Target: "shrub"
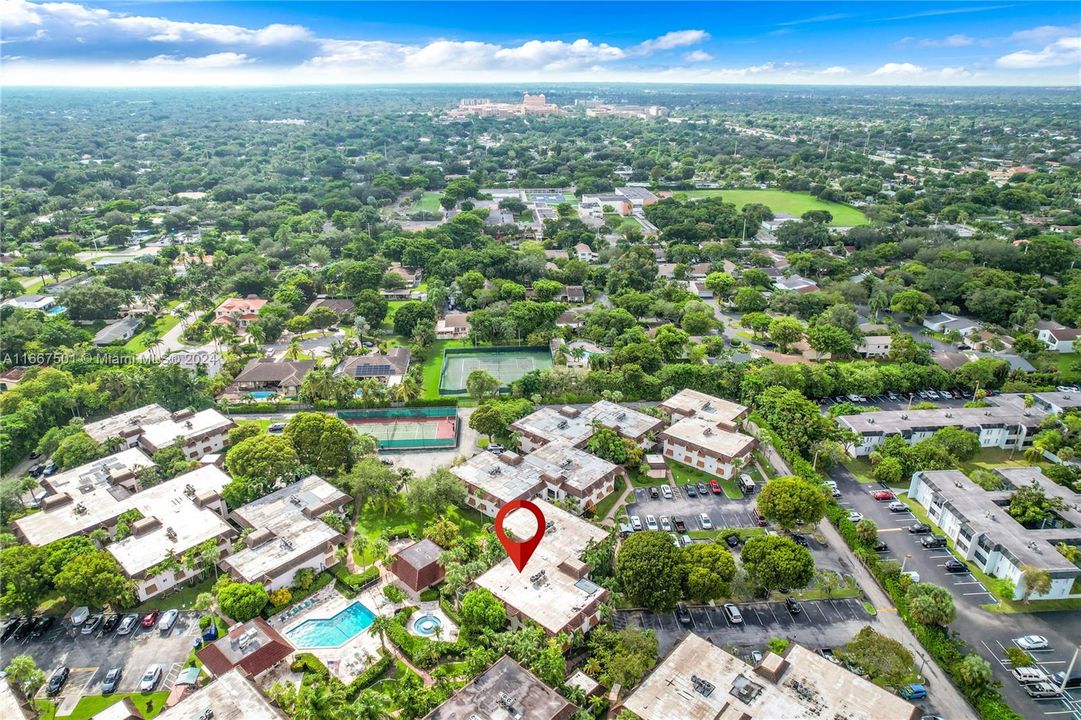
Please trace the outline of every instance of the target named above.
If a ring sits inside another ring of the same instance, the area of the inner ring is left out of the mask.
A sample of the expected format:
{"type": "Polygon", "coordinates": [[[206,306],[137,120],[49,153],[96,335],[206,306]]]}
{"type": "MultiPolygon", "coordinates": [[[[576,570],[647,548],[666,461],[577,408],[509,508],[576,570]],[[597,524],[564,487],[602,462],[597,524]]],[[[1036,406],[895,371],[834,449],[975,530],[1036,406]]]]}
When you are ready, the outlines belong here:
{"type": "Polygon", "coordinates": [[[325,665],[312,653],[302,652],[297,654],[290,666],[291,671],[312,674],[322,677],[329,677],[329,672],[325,665]]]}
{"type": "Polygon", "coordinates": [[[294,578],[294,586],[301,590],[306,590],[310,589],[315,579],[315,571],[311,568],[302,568],[295,573],[294,578]]]}
{"type": "Polygon", "coordinates": [[[1018,647],[1010,647],[1005,650],[1006,658],[1012,663],[1014,667],[1030,667],[1035,664],[1033,658],[1025,651],[1018,647]]]}
{"type": "Polygon", "coordinates": [[[286,588],[280,588],[269,593],[269,602],[275,607],[280,608],[289,604],[292,600],[292,593],[286,588]]]}
{"type": "Polygon", "coordinates": [[[384,587],[383,593],[386,598],[393,603],[399,603],[405,599],[405,592],[395,585],[389,584],[384,587]]]}

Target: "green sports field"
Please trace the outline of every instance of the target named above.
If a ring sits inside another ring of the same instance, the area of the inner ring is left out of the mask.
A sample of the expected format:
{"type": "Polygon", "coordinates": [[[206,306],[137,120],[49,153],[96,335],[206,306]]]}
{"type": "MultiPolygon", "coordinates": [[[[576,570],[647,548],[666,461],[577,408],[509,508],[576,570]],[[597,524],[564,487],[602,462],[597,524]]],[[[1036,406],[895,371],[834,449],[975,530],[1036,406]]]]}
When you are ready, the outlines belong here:
{"type": "Polygon", "coordinates": [[[708,197],[721,196],[725,202],[730,202],[739,207],[749,203],[759,203],[767,206],[775,213],[786,213],[798,217],[810,210],[826,210],[832,214],[833,220],[829,225],[844,227],[867,224],[868,220],[860,210],[844,204],[822,201],[808,193],[777,190],[728,190],[710,189],[704,190],[676,191],[675,195],[692,199],[708,197]]]}
{"type": "Polygon", "coordinates": [[[438,212],[441,207],[439,203],[441,195],[439,192],[425,191],[419,201],[414,204],[409,211],[413,212],[438,212]]]}

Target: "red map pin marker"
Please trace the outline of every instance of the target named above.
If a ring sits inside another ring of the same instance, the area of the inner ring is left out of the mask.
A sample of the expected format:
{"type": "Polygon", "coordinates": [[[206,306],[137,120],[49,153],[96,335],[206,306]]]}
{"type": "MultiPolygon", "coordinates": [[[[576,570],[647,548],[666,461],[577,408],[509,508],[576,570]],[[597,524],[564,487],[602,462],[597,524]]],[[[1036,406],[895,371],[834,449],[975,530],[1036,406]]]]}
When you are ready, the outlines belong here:
{"type": "Polygon", "coordinates": [[[519,572],[522,572],[543,537],[546,527],[546,521],[539,507],[528,500],[515,500],[502,507],[496,516],[494,522],[496,535],[519,572]],[[515,509],[525,509],[531,512],[537,520],[538,530],[532,538],[519,542],[510,539],[504,530],[503,525],[506,516],[515,509]]]}

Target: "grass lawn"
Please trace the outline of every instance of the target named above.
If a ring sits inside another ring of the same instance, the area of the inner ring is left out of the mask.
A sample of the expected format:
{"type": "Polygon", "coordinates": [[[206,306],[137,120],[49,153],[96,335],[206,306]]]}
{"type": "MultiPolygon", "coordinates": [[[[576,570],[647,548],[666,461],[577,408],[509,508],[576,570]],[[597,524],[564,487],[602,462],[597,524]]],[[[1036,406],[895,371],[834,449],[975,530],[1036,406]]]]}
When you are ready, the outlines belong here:
{"type": "Polygon", "coordinates": [[[387,312],[382,325],[389,329],[393,329],[393,320],[397,310],[399,308],[406,303],[411,301],[405,300],[392,300],[388,302],[387,312]]]}
{"type": "Polygon", "coordinates": [[[1042,460],[1035,463],[1025,459],[1023,451],[1012,451],[995,448],[987,448],[979,450],[973,459],[959,464],[959,470],[967,475],[977,469],[992,469],[1004,467],[1026,467],[1037,466],[1045,469],[1051,467],[1051,463],[1042,460]]]}
{"type": "Polygon", "coordinates": [[[616,501],[620,498],[626,487],[626,482],[622,475],[616,478],[615,491],[595,505],[595,517],[600,520],[606,517],[616,501]]]}
{"type": "Polygon", "coordinates": [[[675,192],[677,197],[682,195],[690,199],[716,196],[720,195],[724,201],[733,203],[739,208],[750,203],[759,203],[767,206],[775,213],[786,213],[798,217],[810,210],[825,210],[831,213],[833,220],[829,225],[843,227],[867,224],[869,222],[865,215],[858,209],[844,204],[822,201],[805,192],[795,192],[779,190],[755,190],[696,190],[675,192]]]}
{"type": "Polygon", "coordinates": [[[439,399],[439,383],[442,364],[443,350],[449,347],[469,347],[469,342],[465,340],[437,340],[427,350],[422,365],[422,371],[423,383],[421,399],[439,399]]]}
{"type": "Polygon", "coordinates": [[[38,708],[41,712],[41,720],[67,719],[76,720],[86,720],[105,709],[119,702],[125,697],[130,698],[144,718],[150,719],[156,717],[164,708],[165,702],[169,694],[168,690],[151,693],[122,693],[105,696],[85,696],[78,703],[70,715],[59,716],[55,714],[56,706],[51,700],[39,700],[35,701],[38,708]],[[147,706],[148,700],[151,704],[152,709],[148,711],[147,706]]]}
{"type": "Polygon", "coordinates": [[[442,193],[431,191],[426,191],[418,201],[410,208],[410,212],[439,212],[441,208],[439,201],[442,193]]]}
{"type": "MultiPolygon", "coordinates": [[[[843,586],[835,588],[831,593],[816,587],[815,580],[807,589],[793,593],[794,596],[801,600],[811,600],[834,599],[857,598],[862,596],[862,591],[851,576],[843,576],[843,586]]],[[[837,575],[833,571],[825,570],[821,572],[829,572],[837,575]]]]}
{"type": "Polygon", "coordinates": [[[239,425],[246,425],[250,424],[259,427],[261,431],[266,432],[270,425],[277,421],[269,419],[253,419],[249,420],[237,419],[234,421],[239,425]]]}
{"type": "Polygon", "coordinates": [[[429,508],[412,510],[392,510],[385,515],[381,510],[366,506],[360,514],[356,529],[374,541],[387,532],[404,535],[421,536],[425,527],[432,523],[440,517],[445,517],[459,526],[461,534],[466,537],[473,537],[481,534],[486,526],[491,524],[491,519],[472,509],[462,509],[452,506],[442,513],[438,513],[429,508]]]}
{"type": "Polygon", "coordinates": [[[216,580],[212,571],[206,579],[192,586],[182,586],[180,590],[169,594],[152,598],[130,611],[138,613],[146,612],[154,608],[166,608],[189,609],[193,606],[198,595],[205,592],[210,592],[216,580]]]}
{"type": "Polygon", "coordinates": [[[693,539],[708,539],[722,542],[724,537],[734,534],[738,535],[744,544],[749,538],[765,534],[765,528],[755,528],[723,528],[712,530],[690,530],[687,534],[693,539]]]}
{"type": "MultiPolygon", "coordinates": [[[[182,318],[171,314],[167,314],[156,321],[154,328],[158,331],[159,335],[163,335],[178,324],[182,318]]],[[[145,331],[136,335],[132,338],[124,345],[124,349],[130,352],[142,352],[148,349],[146,344],[147,336],[147,332],[145,331]]]]}
{"type": "Polygon", "coordinates": [[[1072,366],[1081,359],[1081,354],[1075,352],[1070,353],[1051,353],[1055,364],[1060,372],[1067,382],[1076,382],[1081,381],[1081,373],[1072,369],[1072,366]]]}

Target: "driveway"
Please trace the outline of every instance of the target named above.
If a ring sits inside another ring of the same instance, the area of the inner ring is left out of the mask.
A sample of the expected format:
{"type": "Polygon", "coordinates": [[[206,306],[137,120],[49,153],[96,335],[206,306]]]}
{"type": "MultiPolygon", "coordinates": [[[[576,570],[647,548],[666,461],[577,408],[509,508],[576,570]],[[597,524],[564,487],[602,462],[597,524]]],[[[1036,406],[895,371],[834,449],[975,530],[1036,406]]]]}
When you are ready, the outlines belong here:
{"type": "MultiPolygon", "coordinates": [[[[1011,706],[1023,713],[1026,718],[1046,717],[1062,720],[1081,720],[1081,688],[1068,689],[1064,696],[1055,699],[1037,700],[1031,699],[1010,673],[1013,667],[1004,654],[1007,648],[1016,646],[1015,639],[1025,634],[1041,634],[1049,639],[1049,648],[1030,652],[1038,667],[1049,675],[1058,672],[1065,672],[1069,667],[1074,649],[1078,647],[1078,613],[1063,612],[1034,615],[1008,616],[1010,627],[1003,625],[983,629],[977,650],[991,662],[996,676],[1003,684],[1002,690],[1011,706]]],[[[1081,672],[1081,659],[1072,672],[1075,676],[1081,672]]]]}
{"type": "Polygon", "coordinates": [[[182,611],[176,624],[168,634],[162,635],[156,627],[147,629],[140,626],[129,636],[118,636],[114,632],[104,637],[100,630],[94,635],[71,634],[70,626],[61,621],[43,637],[17,644],[11,639],[0,648],[0,662],[5,665],[12,656],[28,653],[49,677],[56,668],[66,664],[72,671],[59,699],[62,705],[71,701],[71,707],[82,695],[101,695],[101,684],[110,669],[116,667],[123,668],[123,677],[117,692],[137,692],[142,673],[152,664],[163,664],[163,679],[154,690],[170,689],[199,635],[198,620],[201,613],[182,611]]]}
{"type": "Polygon", "coordinates": [[[677,485],[673,487],[673,498],[669,500],[661,496],[657,499],[651,499],[648,488],[636,488],[634,500],[627,505],[628,515],[638,515],[644,523],[647,515],[653,515],[660,522],[661,518],[679,516],[686,524],[688,530],[702,530],[701,514],[706,514],[710,519],[714,529],[727,528],[752,528],[758,526],[751,513],[754,503],[754,496],[747,496],[740,500],[729,500],[724,494],[716,495],[709,493],[692,497],[687,495],[685,486],[677,485]]]}

